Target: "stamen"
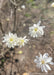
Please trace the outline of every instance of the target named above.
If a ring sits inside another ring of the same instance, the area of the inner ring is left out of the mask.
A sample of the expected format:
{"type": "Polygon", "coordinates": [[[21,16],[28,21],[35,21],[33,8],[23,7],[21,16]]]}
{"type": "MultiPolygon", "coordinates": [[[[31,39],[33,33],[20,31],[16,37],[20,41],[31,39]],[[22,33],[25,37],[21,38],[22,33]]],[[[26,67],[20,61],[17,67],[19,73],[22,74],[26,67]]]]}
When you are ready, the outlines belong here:
{"type": "Polygon", "coordinates": [[[36,28],[33,30],[37,31],[39,29],[36,28]]]}
{"type": "Polygon", "coordinates": [[[42,60],[41,63],[44,64],[45,62],[46,61],[42,60]]]}
{"type": "Polygon", "coordinates": [[[13,40],[13,38],[10,38],[11,43],[13,40]]]}

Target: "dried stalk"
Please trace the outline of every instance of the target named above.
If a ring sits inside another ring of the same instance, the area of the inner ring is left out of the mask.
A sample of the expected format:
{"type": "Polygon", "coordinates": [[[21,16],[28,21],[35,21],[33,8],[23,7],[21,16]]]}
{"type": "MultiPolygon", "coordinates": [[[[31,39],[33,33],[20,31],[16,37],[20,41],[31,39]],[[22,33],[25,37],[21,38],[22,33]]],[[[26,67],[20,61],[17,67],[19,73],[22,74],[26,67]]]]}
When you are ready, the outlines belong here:
{"type": "Polygon", "coordinates": [[[17,4],[11,0],[10,1],[14,6],[18,6],[18,4],[17,4]]]}
{"type": "Polygon", "coordinates": [[[45,3],[45,8],[42,8],[41,13],[41,18],[40,16],[41,20],[42,21],[43,21],[44,11],[47,11],[47,7],[48,1],[46,0],[45,3]]]}
{"type": "Polygon", "coordinates": [[[16,22],[16,7],[14,7],[14,23],[13,32],[17,31],[16,30],[15,28],[16,22]]]}
{"type": "Polygon", "coordinates": [[[14,21],[13,32],[17,31],[16,30],[15,26],[16,24],[16,12],[18,4],[16,4],[16,2],[11,0],[10,1],[12,4],[14,8],[14,21]]]}
{"type": "Polygon", "coordinates": [[[0,28],[3,34],[5,33],[2,27],[2,24],[0,22],[0,28]]]}

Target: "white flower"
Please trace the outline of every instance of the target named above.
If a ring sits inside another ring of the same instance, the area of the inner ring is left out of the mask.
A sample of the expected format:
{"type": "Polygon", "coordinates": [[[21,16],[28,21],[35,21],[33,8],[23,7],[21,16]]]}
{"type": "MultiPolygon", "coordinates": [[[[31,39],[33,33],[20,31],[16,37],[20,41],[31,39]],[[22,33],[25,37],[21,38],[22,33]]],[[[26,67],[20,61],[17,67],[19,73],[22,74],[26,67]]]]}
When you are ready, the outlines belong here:
{"type": "Polygon", "coordinates": [[[54,7],[54,1],[51,5],[51,7],[54,7]]]}
{"type": "Polygon", "coordinates": [[[14,48],[16,45],[17,35],[10,32],[8,33],[10,34],[4,34],[6,35],[2,38],[5,39],[1,42],[5,42],[8,47],[10,48],[14,48]]]}
{"type": "Polygon", "coordinates": [[[22,5],[21,8],[24,9],[25,9],[25,5],[22,5]]]}
{"type": "Polygon", "coordinates": [[[34,38],[37,37],[42,37],[40,36],[44,35],[44,30],[42,29],[46,27],[44,26],[40,26],[41,22],[40,20],[38,23],[33,25],[34,26],[29,27],[29,35],[34,38]]]}
{"type": "Polygon", "coordinates": [[[22,39],[22,37],[18,38],[17,45],[21,47],[25,45],[25,43],[26,45],[29,40],[30,39],[26,39],[26,37],[25,35],[22,39]]]}
{"type": "Polygon", "coordinates": [[[52,58],[51,56],[50,58],[48,53],[45,53],[42,57],[42,54],[40,54],[40,57],[36,56],[36,59],[33,61],[38,65],[35,65],[39,68],[41,68],[42,72],[44,72],[42,71],[48,72],[48,70],[51,70],[50,66],[48,64],[54,65],[53,61],[52,63],[52,58]]]}

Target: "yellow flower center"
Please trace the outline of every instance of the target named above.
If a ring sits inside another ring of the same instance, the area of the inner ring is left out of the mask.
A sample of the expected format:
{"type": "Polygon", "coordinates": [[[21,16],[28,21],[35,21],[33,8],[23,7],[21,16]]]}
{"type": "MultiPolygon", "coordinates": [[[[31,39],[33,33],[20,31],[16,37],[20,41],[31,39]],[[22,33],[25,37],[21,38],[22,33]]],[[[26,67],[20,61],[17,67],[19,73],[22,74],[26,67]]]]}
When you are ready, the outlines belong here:
{"type": "Polygon", "coordinates": [[[37,31],[38,29],[39,28],[35,28],[34,31],[37,31]]]}
{"type": "Polygon", "coordinates": [[[21,41],[20,45],[22,45],[24,43],[24,39],[19,40],[21,41]]]}
{"type": "Polygon", "coordinates": [[[45,61],[43,60],[40,62],[43,64],[45,64],[45,61]]]}
{"type": "Polygon", "coordinates": [[[22,43],[24,43],[24,40],[21,40],[22,43]]]}
{"type": "Polygon", "coordinates": [[[10,38],[11,43],[14,39],[12,38],[10,38]]]}

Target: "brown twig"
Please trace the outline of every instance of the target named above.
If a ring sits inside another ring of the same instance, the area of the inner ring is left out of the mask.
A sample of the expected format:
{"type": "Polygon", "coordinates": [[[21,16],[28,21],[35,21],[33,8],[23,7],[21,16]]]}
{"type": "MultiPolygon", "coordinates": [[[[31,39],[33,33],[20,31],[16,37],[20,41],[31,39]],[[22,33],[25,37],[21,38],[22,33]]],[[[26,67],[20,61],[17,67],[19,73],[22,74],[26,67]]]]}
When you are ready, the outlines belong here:
{"type": "Polygon", "coordinates": [[[16,24],[16,7],[14,7],[14,21],[13,32],[17,31],[16,30],[15,28],[16,24]]]}
{"type": "Polygon", "coordinates": [[[3,34],[5,33],[2,27],[2,24],[0,22],[0,28],[3,34]]]}

